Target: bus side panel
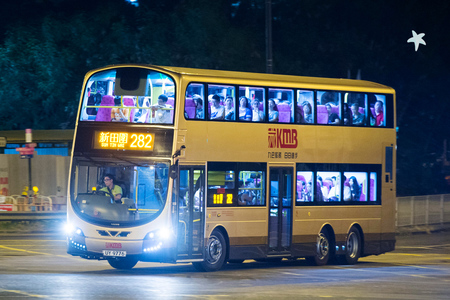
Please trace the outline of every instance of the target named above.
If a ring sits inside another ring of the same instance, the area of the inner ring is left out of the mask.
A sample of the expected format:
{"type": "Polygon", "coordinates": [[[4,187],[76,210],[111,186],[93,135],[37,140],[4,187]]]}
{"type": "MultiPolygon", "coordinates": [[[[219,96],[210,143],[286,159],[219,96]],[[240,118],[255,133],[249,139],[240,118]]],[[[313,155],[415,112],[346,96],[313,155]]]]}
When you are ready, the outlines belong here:
{"type": "Polygon", "coordinates": [[[240,259],[261,258],[266,257],[267,251],[267,233],[268,229],[267,214],[267,207],[232,207],[228,208],[210,207],[207,213],[207,220],[205,236],[209,237],[213,230],[223,229],[228,239],[229,253],[229,259],[240,259]]]}

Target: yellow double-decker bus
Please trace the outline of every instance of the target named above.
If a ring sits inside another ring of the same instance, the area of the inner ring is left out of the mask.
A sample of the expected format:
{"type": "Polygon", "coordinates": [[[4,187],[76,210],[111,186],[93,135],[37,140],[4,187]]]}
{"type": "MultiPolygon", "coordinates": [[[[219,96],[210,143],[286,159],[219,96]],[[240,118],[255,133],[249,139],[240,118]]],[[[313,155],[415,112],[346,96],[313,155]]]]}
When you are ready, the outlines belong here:
{"type": "Polygon", "coordinates": [[[91,71],[85,76],[76,127],[72,153],[68,207],[68,254],[89,259],[107,260],[113,268],[133,268],[138,261],[153,262],[192,262],[197,269],[207,271],[219,270],[227,262],[238,263],[248,259],[261,260],[275,260],[304,258],[318,265],[327,264],[333,257],[345,264],[354,264],[361,256],[376,255],[395,249],[395,93],[393,89],[376,83],[358,80],[332,79],[141,65],[115,65],[91,71]]]}

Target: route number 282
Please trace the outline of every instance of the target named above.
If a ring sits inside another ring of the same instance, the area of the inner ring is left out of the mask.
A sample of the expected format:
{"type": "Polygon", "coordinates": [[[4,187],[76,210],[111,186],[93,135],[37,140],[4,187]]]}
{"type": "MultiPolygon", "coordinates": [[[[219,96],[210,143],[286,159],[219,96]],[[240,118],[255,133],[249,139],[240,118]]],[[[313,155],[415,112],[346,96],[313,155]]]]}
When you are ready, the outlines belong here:
{"type": "Polygon", "coordinates": [[[132,134],[131,137],[131,143],[130,148],[137,148],[148,149],[152,149],[153,145],[153,138],[151,134],[132,134]]]}

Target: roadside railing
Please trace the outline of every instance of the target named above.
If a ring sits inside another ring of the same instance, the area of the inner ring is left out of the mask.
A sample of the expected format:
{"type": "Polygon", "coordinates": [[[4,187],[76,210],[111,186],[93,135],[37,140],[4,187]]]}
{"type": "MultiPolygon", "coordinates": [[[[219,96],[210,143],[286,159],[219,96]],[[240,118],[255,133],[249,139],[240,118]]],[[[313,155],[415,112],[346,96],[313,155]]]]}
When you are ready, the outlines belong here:
{"type": "Polygon", "coordinates": [[[446,224],[450,224],[450,194],[442,194],[438,195],[415,196],[405,197],[397,197],[396,222],[396,228],[411,226],[428,226],[432,225],[443,226],[446,224]]]}
{"type": "Polygon", "coordinates": [[[29,196],[25,195],[0,196],[0,213],[5,212],[49,212],[53,211],[58,212],[66,211],[66,204],[67,198],[64,196],[58,196],[52,195],[48,196],[40,195],[33,195],[29,196]]]}

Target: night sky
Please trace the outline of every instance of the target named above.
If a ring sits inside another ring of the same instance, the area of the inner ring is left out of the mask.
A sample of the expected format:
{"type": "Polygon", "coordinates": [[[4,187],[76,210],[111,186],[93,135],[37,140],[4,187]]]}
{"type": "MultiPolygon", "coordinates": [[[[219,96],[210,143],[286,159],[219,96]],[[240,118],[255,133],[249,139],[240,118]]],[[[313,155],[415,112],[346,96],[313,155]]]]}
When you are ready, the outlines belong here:
{"type": "MultiPolygon", "coordinates": [[[[262,72],[266,72],[265,31],[265,1],[190,0],[140,1],[137,7],[123,0],[21,0],[3,2],[0,21],[0,130],[73,128],[83,77],[88,70],[107,65],[121,63],[140,63],[200,68],[262,72]]],[[[445,166],[444,143],[450,143],[449,98],[447,91],[450,84],[450,1],[420,0],[382,0],[376,1],[318,0],[272,0],[274,73],[337,78],[361,78],[393,87],[397,91],[398,160],[397,195],[450,193],[450,186],[444,178],[450,175],[450,166],[445,166]],[[409,42],[414,30],[420,43],[409,42]]]]}

